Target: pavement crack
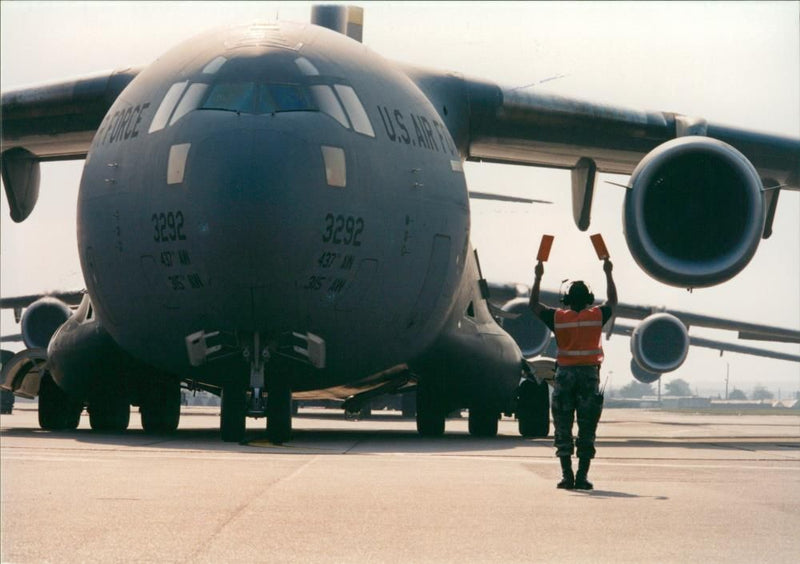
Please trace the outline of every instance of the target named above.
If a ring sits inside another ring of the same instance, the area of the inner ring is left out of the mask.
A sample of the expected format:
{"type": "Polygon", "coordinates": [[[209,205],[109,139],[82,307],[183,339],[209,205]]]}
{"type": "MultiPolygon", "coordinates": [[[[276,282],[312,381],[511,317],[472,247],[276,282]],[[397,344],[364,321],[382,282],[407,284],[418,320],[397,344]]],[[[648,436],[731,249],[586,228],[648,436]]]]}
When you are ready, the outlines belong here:
{"type": "Polygon", "coordinates": [[[247,497],[244,501],[235,507],[224,520],[222,520],[206,538],[200,543],[198,547],[187,556],[183,561],[186,562],[196,562],[201,554],[202,554],[208,549],[230,524],[234,522],[245,513],[247,509],[257,501],[270,493],[276,486],[293,479],[319,457],[314,456],[296,468],[291,472],[263,486],[261,491],[256,495],[247,497]]]}

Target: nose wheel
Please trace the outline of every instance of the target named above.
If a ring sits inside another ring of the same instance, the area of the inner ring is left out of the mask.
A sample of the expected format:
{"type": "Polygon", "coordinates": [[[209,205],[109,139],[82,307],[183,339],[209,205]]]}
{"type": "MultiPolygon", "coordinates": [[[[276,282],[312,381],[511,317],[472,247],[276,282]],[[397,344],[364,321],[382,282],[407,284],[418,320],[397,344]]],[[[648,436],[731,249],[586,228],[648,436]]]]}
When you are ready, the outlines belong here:
{"type": "Polygon", "coordinates": [[[291,392],[288,380],[285,376],[278,374],[274,374],[268,379],[267,386],[268,393],[267,404],[267,436],[271,443],[278,444],[282,444],[290,439],[292,427],[292,415],[291,392]]]}
{"type": "Polygon", "coordinates": [[[223,385],[221,404],[220,430],[222,440],[226,442],[240,442],[244,439],[246,424],[247,400],[247,385],[244,378],[233,378],[223,385]]]}

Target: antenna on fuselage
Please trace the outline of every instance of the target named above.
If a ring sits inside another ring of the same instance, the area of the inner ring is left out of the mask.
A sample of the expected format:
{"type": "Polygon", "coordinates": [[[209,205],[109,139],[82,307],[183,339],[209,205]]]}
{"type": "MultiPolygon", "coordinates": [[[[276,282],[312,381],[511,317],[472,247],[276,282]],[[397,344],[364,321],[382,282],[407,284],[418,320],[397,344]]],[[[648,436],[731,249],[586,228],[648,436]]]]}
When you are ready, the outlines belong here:
{"type": "Polygon", "coordinates": [[[345,35],[362,43],[363,31],[363,8],[356,6],[321,4],[313,6],[311,16],[311,23],[319,26],[324,27],[345,35]]]}

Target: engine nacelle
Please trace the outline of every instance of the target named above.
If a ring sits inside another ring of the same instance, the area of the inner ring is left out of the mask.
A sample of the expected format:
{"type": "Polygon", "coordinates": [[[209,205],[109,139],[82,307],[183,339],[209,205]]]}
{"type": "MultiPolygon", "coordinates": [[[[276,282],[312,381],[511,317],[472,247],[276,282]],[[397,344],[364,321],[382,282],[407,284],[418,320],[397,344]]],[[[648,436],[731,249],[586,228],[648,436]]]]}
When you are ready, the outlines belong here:
{"type": "Polygon", "coordinates": [[[53,335],[60,326],[70,318],[72,311],[64,302],[52,297],[45,297],[36,301],[26,308],[21,319],[21,331],[24,342],[27,348],[32,349],[37,348],[46,349],[53,335]]]}
{"type": "Polygon", "coordinates": [[[630,339],[631,352],[636,363],[645,371],[656,375],[653,381],[662,373],[673,371],[682,365],[688,353],[689,347],[689,339],[688,332],[684,324],[674,316],[667,313],[658,313],[649,316],[634,329],[630,339]]]}
{"type": "Polygon", "coordinates": [[[635,379],[641,383],[650,384],[657,381],[661,377],[661,373],[652,373],[645,370],[635,361],[632,357],[630,361],[630,366],[631,372],[635,379]]]}
{"type": "Polygon", "coordinates": [[[630,180],[631,188],[626,194],[623,217],[625,236],[632,255],[641,268],[658,281],[678,287],[706,287],[721,283],[733,277],[747,265],[757,249],[765,224],[765,208],[761,181],[757,172],[745,156],[732,146],[712,138],[689,136],[665,142],[646,155],[634,170],[630,180]]]}
{"type": "Polygon", "coordinates": [[[516,319],[501,318],[501,325],[516,342],[525,358],[530,358],[540,355],[547,347],[551,338],[550,329],[539,319],[533,313],[529,307],[527,298],[517,298],[506,303],[501,309],[506,312],[520,314],[516,319]]]}

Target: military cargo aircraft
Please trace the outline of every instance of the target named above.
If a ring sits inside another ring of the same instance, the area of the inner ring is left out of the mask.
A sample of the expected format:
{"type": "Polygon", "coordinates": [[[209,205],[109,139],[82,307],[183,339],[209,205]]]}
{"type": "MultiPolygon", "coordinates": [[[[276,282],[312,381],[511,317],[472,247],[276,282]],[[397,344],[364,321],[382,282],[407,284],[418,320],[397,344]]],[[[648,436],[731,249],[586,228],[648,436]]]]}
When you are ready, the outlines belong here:
{"type": "Polygon", "coordinates": [[[291,432],[291,397],[355,397],[416,387],[418,431],[426,435],[441,435],[447,411],[468,406],[472,434],[494,435],[500,412],[516,412],[538,436],[548,434],[547,387],[525,380],[531,369],[514,338],[496,322],[470,241],[470,207],[463,167],[465,161],[501,162],[571,169],[575,223],[587,230],[597,172],[630,174],[623,217],[630,251],[643,270],[665,285],[708,287],[734,277],[752,259],[761,237],[770,232],[779,192],[800,187],[800,140],[721,126],[674,113],[643,112],[545,94],[387,61],[360,44],[361,12],[353,7],[317,7],[308,24],[265,22],[213,30],[179,45],[149,66],[7,92],[2,94],[2,176],[13,220],[22,222],[37,204],[40,161],[86,158],[78,202],[78,249],[87,290],[75,312],[52,297],[29,306],[22,324],[42,336],[4,367],[4,385],[39,395],[41,425],[47,429],[72,428],[86,404],[93,429],[120,430],[128,426],[131,405],[139,405],[145,431],[170,431],[178,425],[181,384],[222,394],[221,434],[224,441],[242,440],[247,416],[266,416],[269,438],[283,443],[291,432]]]}

